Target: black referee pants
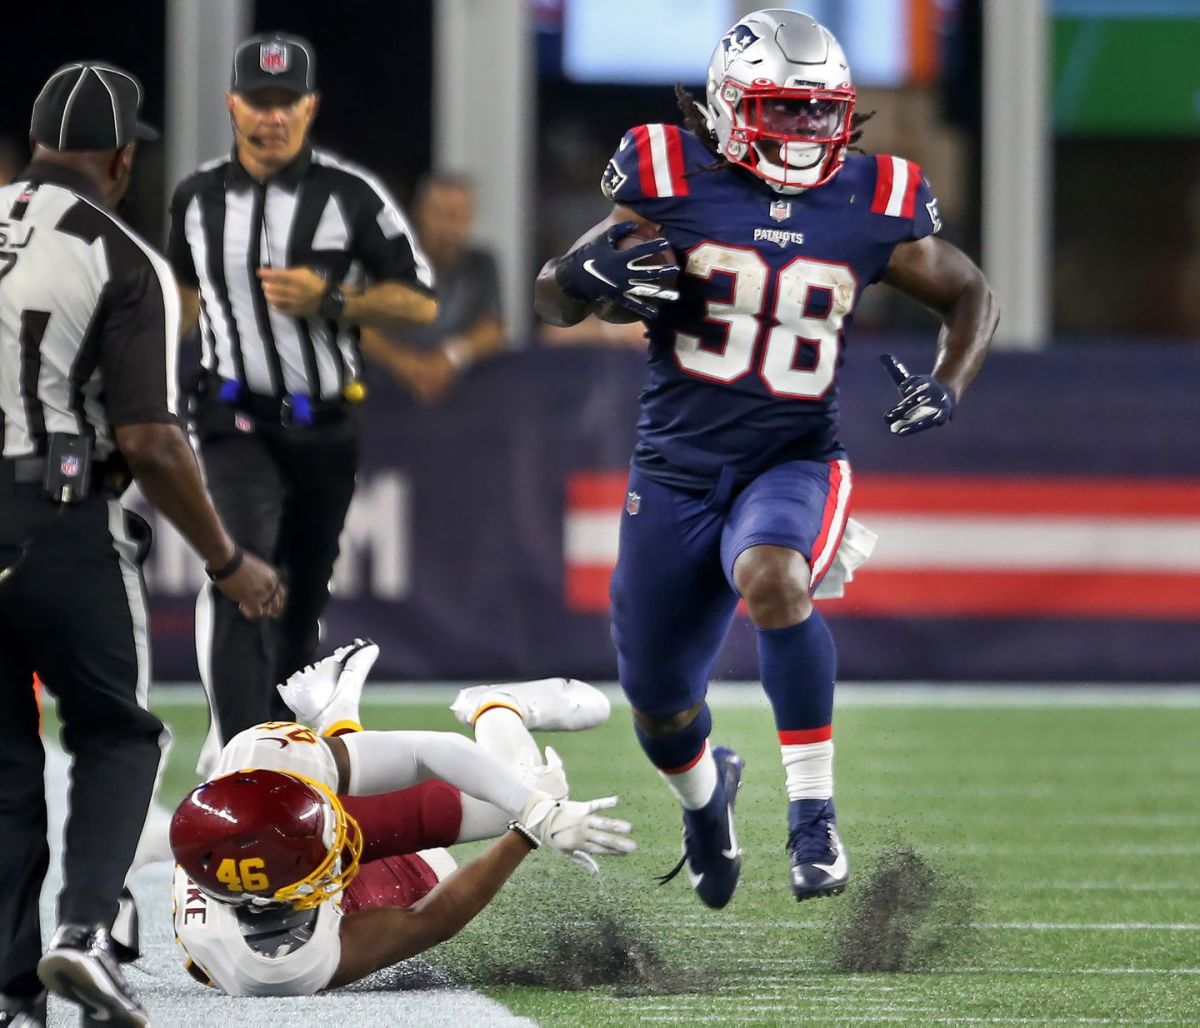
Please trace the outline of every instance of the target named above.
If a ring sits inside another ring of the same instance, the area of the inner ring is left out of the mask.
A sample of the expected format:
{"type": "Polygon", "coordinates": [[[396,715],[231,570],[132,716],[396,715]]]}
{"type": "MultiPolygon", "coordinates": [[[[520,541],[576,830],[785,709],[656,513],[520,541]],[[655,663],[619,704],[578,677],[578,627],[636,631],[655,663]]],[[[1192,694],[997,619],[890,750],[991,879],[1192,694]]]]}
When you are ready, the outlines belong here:
{"type": "Polygon", "coordinates": [[[17,997],[41,991],[35,968],[43,950],[37,908],[49,857],[39,713],[32,684],[35,671],[57,702],[65,748],[73,757],[64,850],[64,886],[59,898],[59,921],[110,924],[144,824],[168,736],[161,721],[146,709],[149,680],[148,619],[140,567],[149,546],[149,526],[114,501],[97,495],[62,510],[27,491],[21,496],[0,495],[0,568],[15,567],[0,586],[0,992],[17,997]],[[20,543],[37,533],[22,557],[20,543]]]}
{"type": "Polygon", "coordinates": [[[275,421],[249,417],[209,395],[198,397],[194,423],[208,487],[224,523],[238,544],[277,567],[288,589],[287,607],[279,621],[247,621],[233,602],[211,584],[202,592],[197,605],[197,641],[198,659],[214,722],[206,752],[247,728],[264,721],[293,719],[274,686],[314,658],[318,642],[318,622],[329,597],[329,583],[339,550],[339,539],[353,494],[359,453],[358,421],[349,408],[335,423],[287,428],[275,421]]]}

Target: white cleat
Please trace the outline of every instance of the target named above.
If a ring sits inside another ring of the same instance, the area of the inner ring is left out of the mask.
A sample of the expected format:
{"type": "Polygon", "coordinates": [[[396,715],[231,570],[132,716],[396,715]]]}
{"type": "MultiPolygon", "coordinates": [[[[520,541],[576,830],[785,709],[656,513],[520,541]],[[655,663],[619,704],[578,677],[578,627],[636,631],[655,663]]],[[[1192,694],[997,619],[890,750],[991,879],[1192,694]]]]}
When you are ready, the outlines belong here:
{"type": "Polygon", "coordinates": [[[557,731],[578,731],[595,727],[605,722],[610,714],[610,703],[604,694],[589,684],[578,680],[562,678],[551,678],[524,682],[489,684],[462,689],[450,708],[460,722],[471,726],[480,713],[489,706],[509,707],[517,712],[529,730],[557,731]]]}
{"type": "Polygon", "coordinates": [[[359,721],[358,709],[365,680],[379,654],[379,646],[369,640],[355,639],[353,643],[336,649],[333,654],[311,664],[290,676],[286,683],[277,686],[280,695],[299,720],[323,731],[330,723],[340,720],[359,721]]]}

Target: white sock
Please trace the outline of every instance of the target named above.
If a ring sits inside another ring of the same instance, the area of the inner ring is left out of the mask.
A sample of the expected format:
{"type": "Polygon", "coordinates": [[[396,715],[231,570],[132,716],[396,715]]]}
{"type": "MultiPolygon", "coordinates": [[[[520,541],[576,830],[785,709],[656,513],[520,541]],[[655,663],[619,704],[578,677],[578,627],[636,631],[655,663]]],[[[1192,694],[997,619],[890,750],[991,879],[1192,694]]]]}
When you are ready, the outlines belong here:
{"type": "Polygon", "coordinates": [[[699,757],[688,769],[672,773],[659,772],[670,789],[685,809],[694,810],[702,808],[711,800],[717,785],[717,768],[709,747],[707,740],[699,757]]]}
{"type": "Polygon", "coordinates": [[[514,769],[521,766],[539,766],[542,762],[540,752],[520,715],[509,706],[488,706],[476,719],[473,726],[475,741],[487,752],[509,767],[514,769]]]}
{"type": "Polygon", "coordinates": [[[833,764],[834,746],[831,739],[820,742],[795,745],[781,745],[782,761],[785,771],[788,800],[807,799],[828,799],[833,797],[833,764]]]}
{"type": "Polygon", "coordinates": [[[504,834],[511,816],[500,808],[465,794],[461,794],[461,819],[459,833],[455,841],[459,843],[496,838],[504,834]]]}

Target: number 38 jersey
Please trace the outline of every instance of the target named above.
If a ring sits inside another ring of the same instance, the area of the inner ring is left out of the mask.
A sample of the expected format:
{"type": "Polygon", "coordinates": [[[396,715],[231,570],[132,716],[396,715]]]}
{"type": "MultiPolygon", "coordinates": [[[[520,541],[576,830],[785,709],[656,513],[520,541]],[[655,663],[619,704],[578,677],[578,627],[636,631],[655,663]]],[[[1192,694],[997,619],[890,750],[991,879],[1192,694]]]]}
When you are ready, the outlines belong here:
{"type": "Polygon", "coordinates": [[[895,245],[934,233],[941,227],[936,202],[917,165],[899,157],[849,155],[839,173],[826,185],[794,195],[779,195],[750,174],[720,163],[693,134],[671,125],[642,125],[629,130],[605,170],[601,187],[607,198],[658,224],[683,266],[678,303],[668,304],[649,330],[649,377],[643,393],[634,463],[650,477],[687,488],[709,488],[723,471],[741,484],[783,460],[836,460],[846,457],[837,436],[837,372],[842,360],[841,349],[862,290],[882,276],[895,245]]]}

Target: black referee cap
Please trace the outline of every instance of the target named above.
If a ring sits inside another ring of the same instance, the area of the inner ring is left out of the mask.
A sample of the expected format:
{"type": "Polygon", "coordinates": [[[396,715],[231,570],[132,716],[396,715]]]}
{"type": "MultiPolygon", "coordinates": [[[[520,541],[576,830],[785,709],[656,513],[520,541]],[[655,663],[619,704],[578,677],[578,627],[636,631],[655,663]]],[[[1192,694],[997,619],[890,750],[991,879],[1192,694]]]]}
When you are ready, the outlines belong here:
{"type": "Polygon", "coordinates": [[[135,140],[158,139],[159,132],[137,120],[144,94],[140,81],[128,71],[100,62],[74,62],[61,67],[49,78],[34,102],[31,123],[31,135],[34,141],[60,151],[86,151],[118,149],[135,140]]]}
{"type": "Polygon", "coordinates": [[[276,32],[252,36],[239,44],[234,55],[230,91],[242,94],[265,88],[286,89],[301,95],[315,92],[315,61],[313,46],[302,37],[276,32]]]}

